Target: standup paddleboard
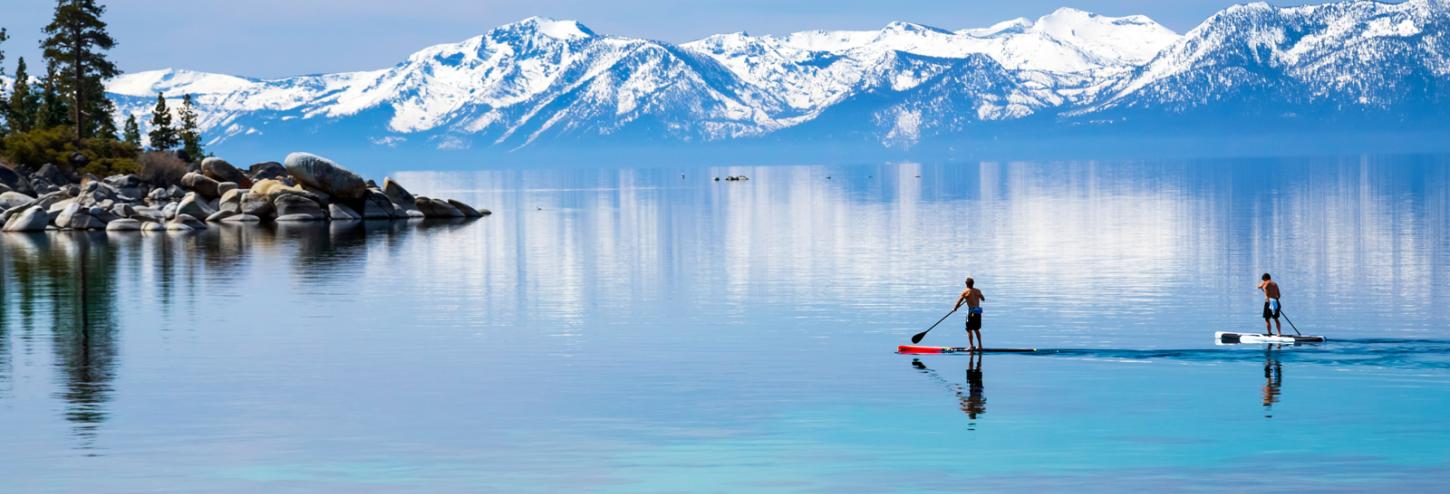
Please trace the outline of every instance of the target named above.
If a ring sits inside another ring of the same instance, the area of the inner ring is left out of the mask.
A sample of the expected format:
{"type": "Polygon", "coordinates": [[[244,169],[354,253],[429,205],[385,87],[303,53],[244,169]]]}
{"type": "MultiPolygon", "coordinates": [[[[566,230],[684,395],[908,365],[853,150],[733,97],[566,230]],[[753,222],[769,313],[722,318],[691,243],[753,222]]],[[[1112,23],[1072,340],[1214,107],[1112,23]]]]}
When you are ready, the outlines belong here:
{"type": "Polygon", "coordinates": [[[1274,336],[1257,333],[1221,332],[1215,332],[1215,343],[1221,345],[1230,344],[1290,344],[1323,342],[1327,339],[1322,336],[1289,335],[1279,336],[1274,336]]]}
{"type": "Polygon", "coordinates": [[[1020,348],[989,348],[973,350],[966,347],[938,347],[906,345],[902,345],[898,347],[898,353],[903,354],[941,354],[964,353],[1025,353],[1036,352],[1036,349],[1020,348]]]}

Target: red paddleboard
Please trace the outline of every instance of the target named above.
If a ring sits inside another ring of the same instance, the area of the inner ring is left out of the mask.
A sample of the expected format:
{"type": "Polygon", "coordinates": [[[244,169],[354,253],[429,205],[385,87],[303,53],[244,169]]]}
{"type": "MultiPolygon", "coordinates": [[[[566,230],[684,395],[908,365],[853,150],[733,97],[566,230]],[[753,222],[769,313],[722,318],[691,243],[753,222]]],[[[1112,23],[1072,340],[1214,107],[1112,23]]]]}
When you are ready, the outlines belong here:
{"type": "Polygon", "coordinates": [[[988,348],[973,350],[966,347],[940,347],[928,346],[900,345],[898,349],[897,353],[904,354],[941,354],[964,353],[1023,353],[1036,352],[1036,349],[1020,348],[988,348]]]}

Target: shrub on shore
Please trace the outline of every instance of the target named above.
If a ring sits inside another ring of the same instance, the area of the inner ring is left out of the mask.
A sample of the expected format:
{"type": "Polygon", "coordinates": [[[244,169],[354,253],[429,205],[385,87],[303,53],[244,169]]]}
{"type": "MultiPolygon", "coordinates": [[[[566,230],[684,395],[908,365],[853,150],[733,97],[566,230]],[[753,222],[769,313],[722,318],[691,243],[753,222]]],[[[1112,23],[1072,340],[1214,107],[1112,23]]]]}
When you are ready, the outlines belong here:
{"type": "Polygon", "coordinates": [[[188,164],[171,152],[151,151],[141,155],[140,160],[138,176],[143,181],[156,185],[164,185],[177,184],[188,171],[188,164]]]}

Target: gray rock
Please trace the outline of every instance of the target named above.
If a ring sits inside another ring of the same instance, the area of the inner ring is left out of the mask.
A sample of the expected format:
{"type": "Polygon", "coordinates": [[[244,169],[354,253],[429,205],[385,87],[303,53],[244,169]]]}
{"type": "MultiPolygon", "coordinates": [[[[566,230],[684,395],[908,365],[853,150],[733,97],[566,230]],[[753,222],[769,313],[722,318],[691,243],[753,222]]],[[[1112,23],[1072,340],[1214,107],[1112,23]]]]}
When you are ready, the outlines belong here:
{"type": "Polygon", "coordinates": [[[204,200],[195,193],[188,193],[182,200],[177,208],[177,215],[183,214],[192,216],[194,218],[205,218],[216,212],[216,209],[210,206],[208,202],[204,200]]]}
{"type": "Polygon", "coordinates": [[[272,201],[268,198],[264,196],[257,196],[250,194],[246,194],[241,199],[240,208],[240,212],[245,215],[255,216],[261,218],[272,218],[276,216],[275,208],[272,201]]]}
{"type": "Polygon", "coordinates": [[[143,222],[141,228],[142,231],[161,231],[166,229],[165,225],[160,222],[143,222]]]}
{"type": "Polygon", "coordinates": [[[163,219],[169,220],[174,218],[177,214],[178,204],[176,203],[167,203],[161,210],[161,214],[163,219]]]}
{"type": "Polygon", "coordinates": [[[201,163],[201,170],[204,175],[218,182],[232,182],[243,188],[250,188],[252,181],[248,175],[226,161],[222,159],[214,157],[205,158],[201,163]]]}
{"type": "Polygon", "coordinates": [[[32,180],[39,179],[51,184],[58,186],[63,186],[71,183],[72,179],[55,165],[48,162],[30,175],[32,180]]]}
{"type": "Polygon", "coordinates": [[[357,220],[361,219],[361,216],[346,206],[334,203],[328,206],[329,217],[333,220],[357,220]]]}
{"type": "Polygon", "coordinates": [[[53,215],[57,215],[65,209],[73,205],[79,206],[75,198],[67,198],[55,201],[49,204],[47,211],[53,215]]]}
{"type": "Polygon", "coordinates": [[[111,207],[111,212],[121,218],[134,218],[138,216],[136,208],[134,206],[127,204],[118,204],[111,207]]]}
{"type": "Polygon", "coordinates": [[[366,191],[366,183],[360,176],[330,160],[307,153],[291,153],[284,161],[284,166],[289,174],[301,184],[320,190],[334,197],[344,199],[361,199],[366,191]]]}
{"type": "Polygon", "coordinates": [[[279,220],[284,216],[307,215],[312,216],[318,219],[327,219],[327,214],[318,203],[303,195],[297,194],[284,194],[274,198],[273,203],[279,220]]]}
{"type": "Polygon", "coordinates": [[[290,214],[286,215],[279,215],[274,221],[279,223],[296,222],[308,222],[323,221],[327,219],[325,217],[309,214],[290,214]]]}
{"type": "Polygon", "coordinates": [[[176,217],[167,223],[167,229],[170,230],[174,229],[172,225],[183,225],[188,227],[193,230],[203,230],[207,228],[204,222],[192,216],[185,214],[178,214],[176,217]]]}
{"type": "Polygon", "coordinates": [[[205,222],[210,223],[220,222],[224,220],[229,217],[238,215],[240,213],[228,211],[218,211],[206,217],[205,222]]]}
{"type": "Polygon", "coordinates": [[[22,206],[32,202],[36,199],[28,195],[13,191],[9,192],[0,193],[0,209],[9,209],[22,206]]]}
{"type": "Polygon", "coordinates": [[[141,228],[141,222],[137,220],[128,218],[121,218],[106,224],[105,231],[139,231],[141,228]]]}
{"type": "Polygon", "coordinates": [[[463,213],[458,210],[445,201],[437,199],[432,199],[422,196],[418,196],[415,203],[417,208],[428,218],[459,218],[464,217],[463,213]]]}
{"type": "Polygon", "coordinates": [[[238,214],[236,215],[230,216],[222,220],[225,223],[255,223],[260,221],[260,218],[256,216],[247,214],[238,214]]]}
{"type": "Polygon", "coordinates": [[[382,188],[383,193],[394,203],[397,208],[404,211],[417,210],[416,201],[416,197],[410,193],[397,182],[389,178],[385,178],[382,188]]]}
{"type": "Polygon", "coordinates": [[[31,206],[10,218],[0,230],[6,232],[29,232],[44,231],[51,221],[51,217],[45,208],[37,206],[31,206]]]}
{"type": "Polygon", "coordinates": [[[78,213],[73,217],[69,223],[69,228],[76,230],[95,230],[104,229],[108,223],[99,218],[85,213],[78,213]]]}
{"type": "Polygon", "coordinates": [[[150,221],[159,222],[164,221],[165,217],[163,212],[160,209],[152,207],[135,207],[134,209],[135,213],[132,218],[144,221],[150,221]]]}
{"type": "Polygon", "coordinates": [[[315,202],[324,207],[332,203],[332,196],[326,192],[303,184],[303,189],[315,202]]]}
{"type": "Polygon", "coordinates": [[[206,198],[211,199],[220,197],[219,183],[211,178],[196,172],[190,172],[182,176],[181,183],[182,187],[197,193],[206,198]]]}
{"type": "Polygon", "coordinates": [[[61,188],[65,193],[66,196],[71,197],[78,197],[81,193],[81,189],[79,185],[67,185],[61,188]]]}
{"type": "Polygon", "coordinates": [[[54,220],[55,226],[63,229],[70,228],[73,220],[78,216],[89,216],[83,212],[81,206],[77,202],[71,201],[65,206],[61,208],[54,220]]]}
{"type": "Polygon", "coordinates": [[[149,203],[156,204],[169,201],[171,197],[169,190],[162,188],[156,188],[146,195],[149,203]]]}
{"type": "Polygon", "coordinates": [[[462,213],[464,217],[475,218],[484,216],[482,213],[468,205],[460,201],[449,199],[446,202],[462,213]]]}
{"type": "Polygon", "coordinates": [[[248,193],[248,189],[233,189],[224,193],[219,200],[217,210],[220,211],[230,211],[236,213],[241,213],[241,205],[244,198],[248,193]]]}
{"type": "Polygon", "coordinates": [[[248,171],[253,181],[257,181],[265,179],[277,179],[287,176],[286,168],[279,163],[275,162],[264,162],[251,165],[248,171]]]}
{"type": "Polygon", "coordinates": [[[389,219],[405,217],[402,211],[397,208],[387,196],[378,189],[370,189],[364,198],[362,217],[365,219],[389,219]]]}
{"type": "Polygon", "coordinates": [[[240,188],[237,183],[233,182],[222,182],[218,184],[218,190],[220,194],[224,196],[228,192],[233,190],[237,190],[240,188]]]}

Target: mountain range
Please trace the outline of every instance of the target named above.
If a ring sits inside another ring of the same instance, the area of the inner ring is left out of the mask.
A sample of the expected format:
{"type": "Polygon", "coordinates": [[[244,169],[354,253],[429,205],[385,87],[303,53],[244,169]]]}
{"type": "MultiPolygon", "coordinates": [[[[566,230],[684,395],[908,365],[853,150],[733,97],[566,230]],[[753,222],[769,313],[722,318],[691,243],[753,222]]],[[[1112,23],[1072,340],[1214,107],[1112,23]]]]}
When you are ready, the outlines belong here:
{"type": "MultiPolygon", "coordinates": [[[[445,160],[472,154],[524,156],[536,153],[622,149],[696,150],[719,158],[733,151],[787,146],[886,153],[991,148],[1003,142],[1031,146],[1060,139],[1092,147],[1096,142],[1133,143],[1189,138],[1210,142],[1244,136],[1380,135],[1450,129],[1450,0],[1411,0],[1400,3],[1352,1],[1289,8],[1258,3],[1229,7],[1180,35],[1144,16],[1107,17],[1065,7],[1037,19],[1014,19],[984,28],[950,30],[899,21],[873,31],[810,31],[781,35],[721,34],[681,44],[600,34],[575,21],[528,18],[460,42],[427,47],[390,68],[368,71],[263,79],[171,69],[126,74],[107,83],[120,112],[145,121],[159,91],[174,99],[193,94],[210,149],[219,153],[307,149],[361,157],[383,152],[445,160]]],[[[1282,146],[1289,141],[1272,136],[1265,145],[1282,146]]]]}

